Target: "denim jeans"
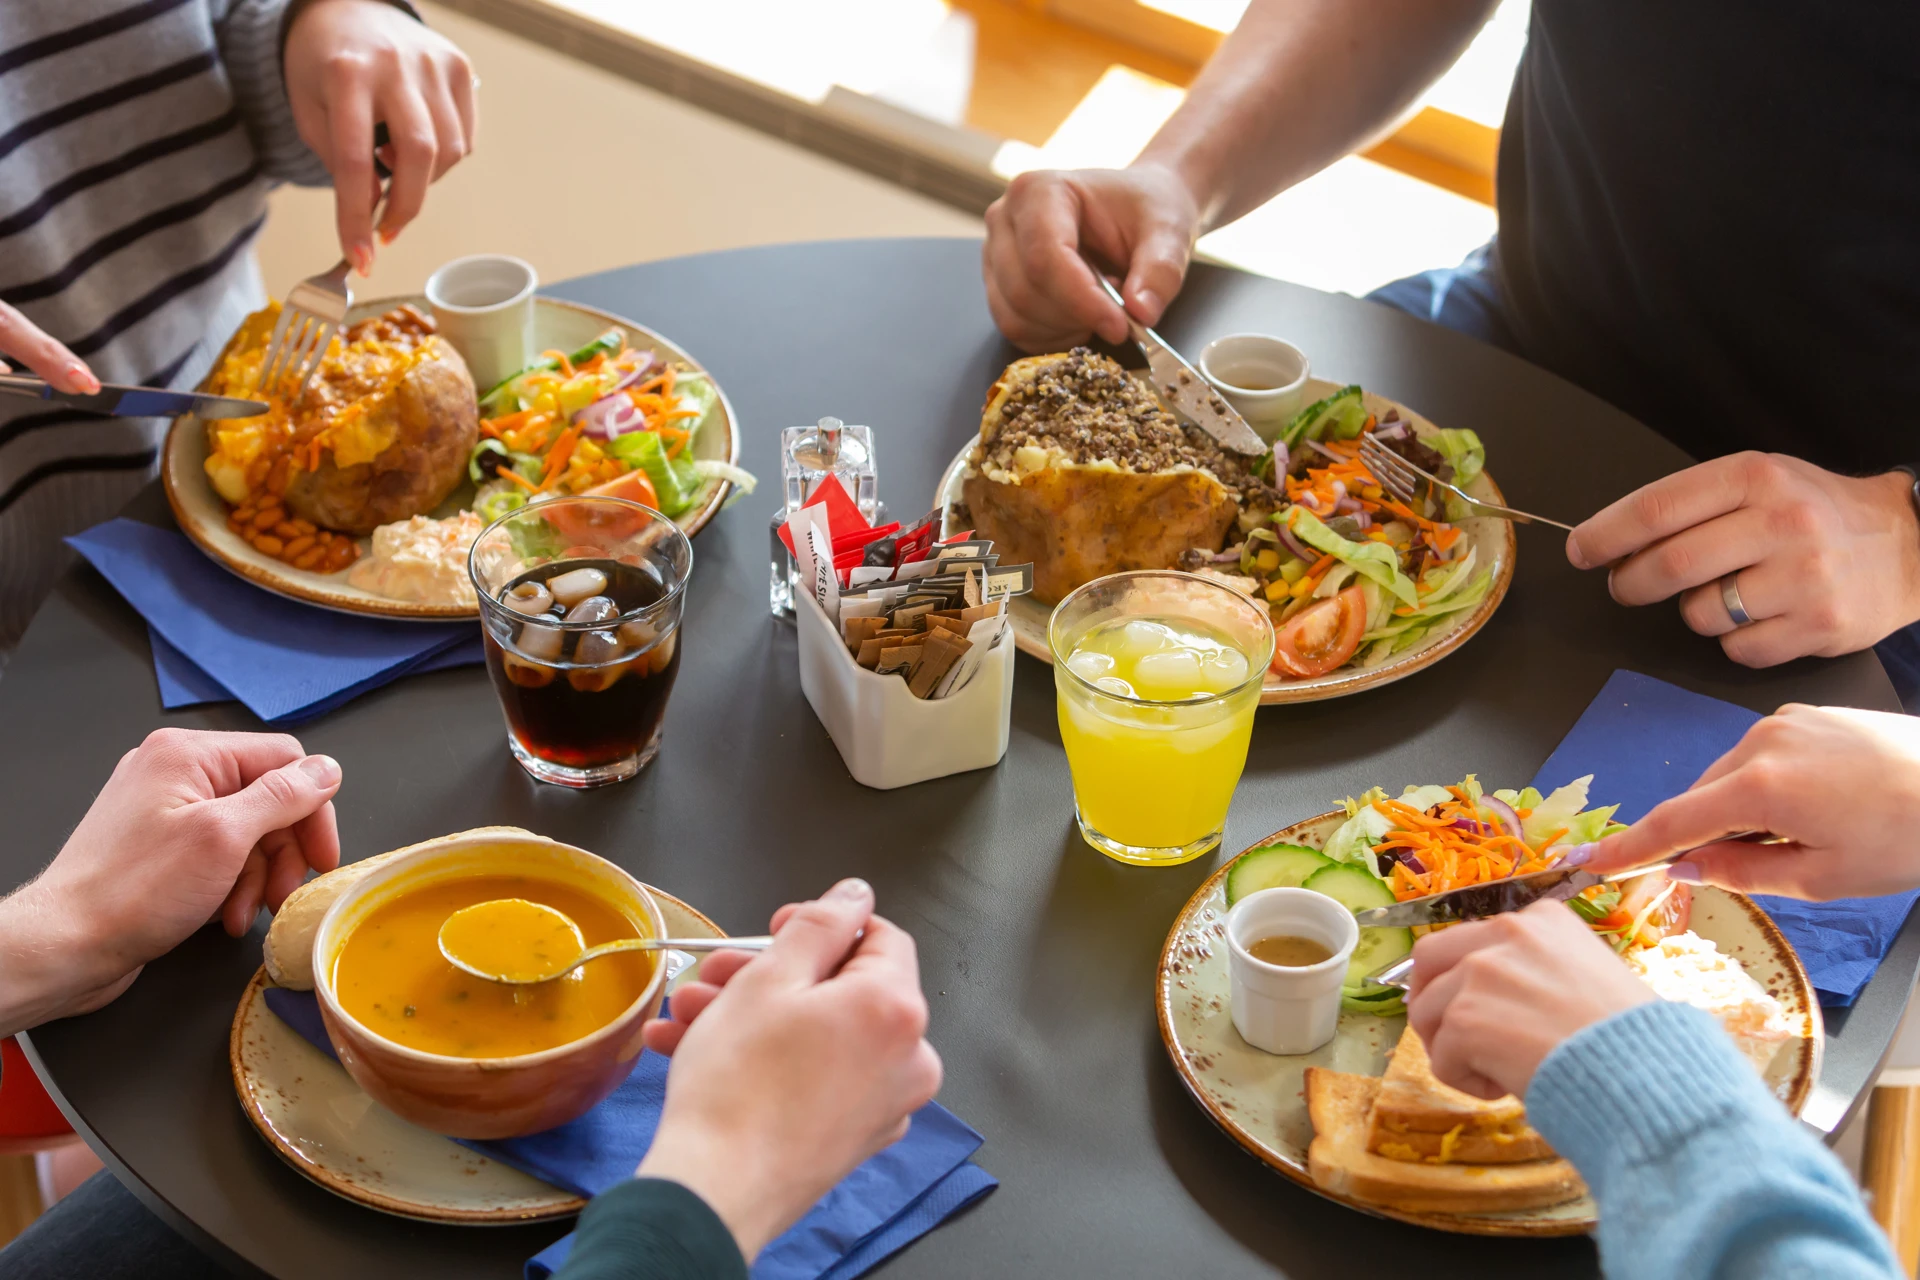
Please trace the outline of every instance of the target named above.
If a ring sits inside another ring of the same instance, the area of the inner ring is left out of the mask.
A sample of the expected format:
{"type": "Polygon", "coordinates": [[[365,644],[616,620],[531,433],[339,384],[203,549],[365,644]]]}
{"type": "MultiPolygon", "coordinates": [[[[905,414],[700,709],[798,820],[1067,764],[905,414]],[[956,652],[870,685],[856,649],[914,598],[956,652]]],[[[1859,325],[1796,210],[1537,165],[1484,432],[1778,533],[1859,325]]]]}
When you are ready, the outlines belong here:
{"type": "MultiPolygon", "coordinates": [[[[1494,246],[1491,242],[1473,251],[1456,267],[1435,269],[1388,283],[1368,295],[1370,299],[1455,330],[1524,358],[1509,326],[1493,260],[1494,246]]],[[[1920,715],[1920,623],[1895,632],[1874,647],[1907,713],[1920,715]]]]}
{"type": "Polygon", "coordinates": [[[226,1275],[224,1270],[150,1212],[110,1174],[101,1171],[57,1203],[0,1252],[0,1275],[9,1280],[199,1280],[226,1275]]]}

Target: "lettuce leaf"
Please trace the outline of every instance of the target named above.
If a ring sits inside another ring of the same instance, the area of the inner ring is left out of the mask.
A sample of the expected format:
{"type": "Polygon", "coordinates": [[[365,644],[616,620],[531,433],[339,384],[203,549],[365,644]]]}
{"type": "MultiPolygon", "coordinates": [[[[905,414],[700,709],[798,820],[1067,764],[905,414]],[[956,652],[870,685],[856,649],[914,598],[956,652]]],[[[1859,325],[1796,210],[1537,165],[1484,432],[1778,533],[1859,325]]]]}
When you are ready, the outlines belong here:
{"type": "Polygon", "coordinates": [[[1523,834],[1528,843],[1539,849],[1542,842],[1564,828],[1565,834],[1553,843],[1568,845],[1596,841],[1606,829],[1618,805],[1587,810],[1588,788],[1593,775],[1586,775],[1556,790],[1531,806],[1531,812],[1523,821],[1523,834]]]}
{"type": "MultiPolygon", "coordinates": [[[[1303,507],[1296,505],[1285,509],[1284,516],[1289,530],[1296,539],[1351,566],[1361,575],[1377,583],[1409,607],[1419,607],[1420,601],[1415,585],[1399,568],[1398,555],[1392,547],[1376,541],[1354,542],[1340,536],[1303,507]]],[[[1276,513],[1276,519],[1282,518],[1282,513],[1276,513]]]]}
{"type": "Polygon", "coordinates": [[[630,431],[610,441],[605,447],[607,453],[630,466],[644,471],[652,484],[659,499],[661,512],[669,517],[677,517],[692,506],[697,492],[704,484],[683,449],[678,457],[669,458],[659,436],[651,431],[630,431]]]}
{"type": "Polygon", "coordinates": [[[1475,430],[1460,428],[1441,428],[1429,433],[1420,433],[1421,442],[1438,452],[1453,469],[1453,483],[1463,487],[1478,476],[1484,468],[1485,450],[1475,430]]]}
{"type": "Polygon", "coordinates": [[[1393,820],[1363,797],[1363,802],[1356,806],[1350,818],[1329,837],[1322,849],[1323,855],[1336,861],[1364,866],[1370,872],[1379,877],[1380,872],[1371,853],[1373,844],[1383,838],[1393,828],[1393,820]]]}

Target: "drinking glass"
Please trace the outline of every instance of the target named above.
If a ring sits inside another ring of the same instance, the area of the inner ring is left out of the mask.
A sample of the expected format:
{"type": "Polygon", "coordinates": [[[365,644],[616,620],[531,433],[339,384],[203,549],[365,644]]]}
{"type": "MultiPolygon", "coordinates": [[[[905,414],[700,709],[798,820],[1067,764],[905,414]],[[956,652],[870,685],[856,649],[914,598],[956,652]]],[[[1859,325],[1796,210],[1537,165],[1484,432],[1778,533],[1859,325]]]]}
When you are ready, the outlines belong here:
{"type": "Polygon", "coordinates": [[[1062,739],[1072,776],[1078,825],[1088,844],[1118,860],[1141,865],[1178,865],[1209,852],[1220,844],[1230,800],[1245,764],[1254,715],[1275,644],[1268,612],[1235,590],[1200,576],[1172,571],[1139,571],[1109,575],[1085,584],[1061,600],[1048,623],[1062,739]],[[1073,657],[1089,636],[1106,653],[1117,643],[1124,664],[1128,622],[1167,624],[1178,634],[1202,636],[1245,659],[1244,677],[1235,684],[1171,701],[1142,697],[1115,677],[1093,677],[1101,664],[1073,657]]]}
{"type": "Polygon", "coordinates": [[[572,787],[595,787],[635,776],[658,752],[665,710],[679,666],[678,634],[692,555],[690,541],[668,517],[639,503],[606,497],[559,497],[522,506],[483,529],[470,551],[469,570],[478,595],[487,663],[507,724],[509,748],[535,779],[572,787]],[[575,600],[582,584],[597,584],[589,596],[575,600]],[[560,581],[578,569],[586,575],[560,581]]]}

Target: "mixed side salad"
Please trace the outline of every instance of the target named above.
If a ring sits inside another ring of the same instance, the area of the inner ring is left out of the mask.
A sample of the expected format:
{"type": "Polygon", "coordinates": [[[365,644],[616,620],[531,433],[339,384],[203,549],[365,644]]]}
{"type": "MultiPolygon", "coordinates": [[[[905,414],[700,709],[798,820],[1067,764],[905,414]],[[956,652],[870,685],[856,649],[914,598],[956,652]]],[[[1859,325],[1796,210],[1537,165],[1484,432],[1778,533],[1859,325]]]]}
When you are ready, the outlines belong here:
{"type": "MultiPolygon", "coordinates": [[[[1471,773],[1458,786],[1409,786],[1396,798],[1377,787],[1341,803],[1348,818],[1316,849],[1281,842],[1248,851],[1228,869],[1226,887],[1228,903],[1267,887],[1296,886],[1326,893],[1356,911],[1547,869],[1573,849],[1625,828],[1612,820],[1618,806],[1588,807],[1589,774],[1543,796],[1537,789],[1485,791],[1471,773]]],[[[1690,908],[1689,890],[1659,872],[1589,888],[1568,904],[1621,954],[1655,946],[1668,935],[1686,929],[1690,908]]],[[[1363,978],[1411,951],[1415,930],[1366,927],[1349,967],[1344,1003],[1352,1010],[1387,1015],[1404,1010],[1398,991],[1365,985],[1363,978]]]]}
{"type": "Polygon", "coordinates": [[[469,475],[479,487],[472,510],[489,522],[527,503],[554,496],[584,494],[629,498],[676,518],[698,509],[716,484],[731,481],[743,492],[751,492],[755,478],[735,465],[693,457],[693,442],[712,415],[719,397],[708,375],[660,358],[654,351],[629,349],[623,331],[613,328],[573,353],[548,350],[538,362],[497,385],[481,398],[480,438],[469,460],[469,475]]]}
{"type": "Polygon", "coordinates": [[[1365,409],[1357,384],[1305,408],[1282,432],[1255,470],[1283,499],[1238,545],[1217,553],[1194,549],[1182,557],[1182,566],[1221,577],[1269,604],[1278,634],[1272,671],[1283,678],[1310,678],[1352,663],[1370,667],[1412,647],[1456,614],[1478,605],[1491,587],[1491,576],[1456,522],[1464,516],[1429,495],[1409,506],[1385,491],[1359,457],[1359,437],[1367,434],[1440,478],[1464,486],[1482,473],[1485,451],[1475,431],[1439,428],[1418,433],[1392,409],[1379,421],[1365,409]]]}

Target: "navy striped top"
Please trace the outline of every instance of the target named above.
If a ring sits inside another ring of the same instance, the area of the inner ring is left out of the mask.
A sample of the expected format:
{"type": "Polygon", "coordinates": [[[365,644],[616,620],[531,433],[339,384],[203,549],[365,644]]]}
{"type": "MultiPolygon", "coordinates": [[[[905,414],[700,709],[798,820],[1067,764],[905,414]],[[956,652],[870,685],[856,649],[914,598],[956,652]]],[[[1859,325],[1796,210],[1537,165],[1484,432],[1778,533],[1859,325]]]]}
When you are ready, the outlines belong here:
{"type": "MultiPolygon", "coordinates": [[[[102,380],[191,388],[204,374],[233,328],[265,299],[251,249],[274,183],[326,184],[326,170],[296,133],[279,66],[281,25],[289,0],[7,0],[0,4],[0,297],[81,356],[102,380]]],[[[164,420],[103,419],[0,397],[0,661],[17,642],[35,608],[70,560],[59,538],[112,516],[154,473],[164,420]]]]}

